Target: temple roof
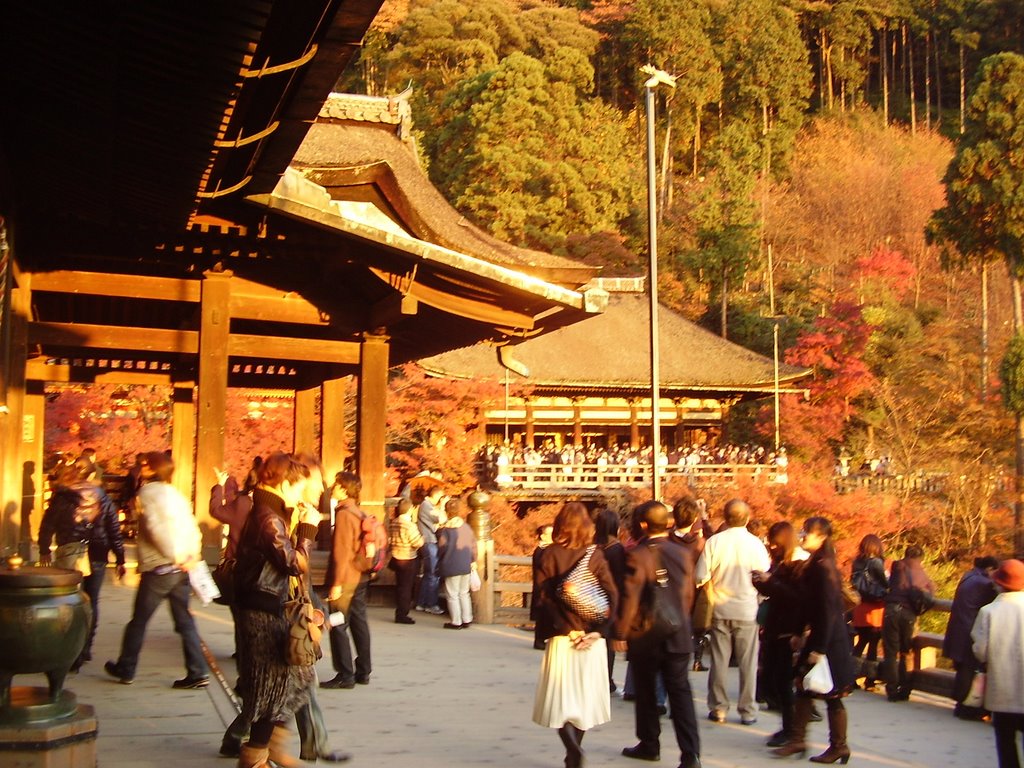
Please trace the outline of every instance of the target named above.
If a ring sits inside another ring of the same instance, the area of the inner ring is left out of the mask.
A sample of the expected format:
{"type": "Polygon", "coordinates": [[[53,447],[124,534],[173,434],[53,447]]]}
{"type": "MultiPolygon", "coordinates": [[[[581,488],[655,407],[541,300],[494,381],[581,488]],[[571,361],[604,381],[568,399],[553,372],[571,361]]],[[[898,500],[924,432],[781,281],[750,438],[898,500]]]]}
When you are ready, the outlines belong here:
{"type": "Polygon", "coordinates": [[[596,276],[598,268],[581,264],[567,258],[504,243],[472,224],[445,200],[421,168],[412,136],[409,108],[404,95],[390,98],[331,94],[292,162],[307,178],[324,187],[335,200],[370,204],[412,237],[497,264],[504,265],[538,278],[567,287],[578,288],[596,276]]]}
{"type": "MultiPolygon", "coordinates": [[[[505,349],[504,354],[523,364],[530,371],[525,381],[537,388],[633,391],[649,388],[650,365],[648,348],[649,298],[638,290],[617,290],[610,280],[597,282],[609,290],[609,303],[604,313],[505,349]]],[[[663,305],[659,314],[661,384],[664,396],[704,393],[750,395],[771,392],[774,386],[774,361],[711,333],[663,305]]],[[[493,345],[475,345],[420,360],[419,364],[431,375],[465,379],[504,376],[504,370],[493,345]]],[[[790,387],[811,374],[810,370],[780,364],[780,386],[790,387]]]]}

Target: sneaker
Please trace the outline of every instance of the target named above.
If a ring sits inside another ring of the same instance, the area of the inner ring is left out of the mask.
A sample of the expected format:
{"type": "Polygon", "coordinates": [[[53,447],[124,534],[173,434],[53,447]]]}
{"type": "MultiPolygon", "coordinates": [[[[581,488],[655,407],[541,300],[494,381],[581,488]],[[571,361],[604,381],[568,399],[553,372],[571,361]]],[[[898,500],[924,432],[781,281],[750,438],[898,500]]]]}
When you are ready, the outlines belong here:
{"type": "Polygon", "coordinates": [[[422,612],[426,611],[426,607],[421,605],[416,605],[414,610],[422,612]]]}
{"type": "Polygon", "coordinates": [[[408,616],[401,617],[396,617],[393,623],[400,624],[411,625],[416,623],[415,620],[408,616]]]}
{"type": "Polygon", "coordinates": [[[427,607],[423,609],[426,613],[434,615],[444,615],[445,612],[441,608],[437,606],[427,607]]]}
{"type": "Polygon", "coordinates": [[[745,726],[751,726],[757,723],[758,721],[756,717],[741,717],[741,724],[745,726]]]}
{"type": "Polygon", "coordinates": [[[198,677],[187,677],[173,682],[172,687],[176,689],[197,689],[207,687],[209,684],[209,676],[200,676],[198,677]]]}
{"type": "Polygon", "coordinates": [[[110,675],[118,680],[121,684],[128,685],[132,684],[134,682],[133,675],[125,674],[117,664],[115,661],[107,661],[104,666],[105,671],[110,675]]]}
{"type": "Polygon", "coordinates": [[[708,713],[708,720],[715,723],[722,724],[726,722],[726,718],[725,714],[719,711],[713,710],[708,713]]]}

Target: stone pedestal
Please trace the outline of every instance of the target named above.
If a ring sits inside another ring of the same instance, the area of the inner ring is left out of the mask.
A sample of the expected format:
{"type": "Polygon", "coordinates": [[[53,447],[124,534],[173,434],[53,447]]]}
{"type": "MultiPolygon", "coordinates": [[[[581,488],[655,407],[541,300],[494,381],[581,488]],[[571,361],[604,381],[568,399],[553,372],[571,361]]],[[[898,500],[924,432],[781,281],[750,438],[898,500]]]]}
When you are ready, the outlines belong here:
{"type": "MultiPolygon", "coordinates": [[[[97,722],[93,707],[88,705],[78,705],[72,715],[58,719],[0,724],[0,764],[6,768],[94,768],[97,764],[97,722]]],[[[29,696],[35,689],[13,688],[12,701],[21,698],[22,692],[27,691],[29,696]]]]}

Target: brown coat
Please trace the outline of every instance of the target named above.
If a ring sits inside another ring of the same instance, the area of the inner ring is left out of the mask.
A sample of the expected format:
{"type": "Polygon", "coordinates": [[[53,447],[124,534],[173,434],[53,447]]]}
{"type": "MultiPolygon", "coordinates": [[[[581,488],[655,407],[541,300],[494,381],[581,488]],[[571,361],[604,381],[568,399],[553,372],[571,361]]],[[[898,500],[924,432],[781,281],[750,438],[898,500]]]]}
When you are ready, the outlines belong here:
{"type": "Polygon", "coordinates": [[[343,595],[351,595],[355,588],[366,575],[358,565],[361,529],[361,521],[364,514],[353,499],[348,498],[339,501],[335,511],[335,525],[332,540],[332,544],[325,575],[324,588],[329,591],[334,587],[342,587],[343,595]]]}

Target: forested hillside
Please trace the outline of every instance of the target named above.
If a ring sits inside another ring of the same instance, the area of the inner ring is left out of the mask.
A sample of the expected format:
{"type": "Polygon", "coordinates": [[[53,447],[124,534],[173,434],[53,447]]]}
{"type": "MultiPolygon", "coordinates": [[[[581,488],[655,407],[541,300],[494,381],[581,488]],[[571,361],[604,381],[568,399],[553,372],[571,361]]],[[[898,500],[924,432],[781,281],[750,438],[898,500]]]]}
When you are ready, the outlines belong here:
{"type": "MultiPolygon", "coordinates": [[[[987,56],[1024,49],[1024,4],[1016,0],[635,0],[398,0],[386,3],[357,63],[338,87],[378,95],[413,88],[414,116],[430,177],[459,210],[500,238],[602,265],[606,274],[642,274],[647,245],[641,66],[648,63],[679,77],[675,89],[658,90],[659,281],[666,301],[730,339],[771,354],[773,293],[786,359],[815,369],[809,398],[788,397],[783,409],[783,437],[814,476],[828,475],[841,452],[859,462],[888,455],[897,472],[945,472],[955,479],[940,526],[944,545],[959,539],[967,549],[987,543],[990,516],[999,514],[999,477],[1012,474],[1013,424],[1000,399],[999,364],[1013,329],[1007,254],[959,259],[956,241],[927,224],[946,199],[943,180],[961,134],[970,132],[972,86],[987,56]]],[[[736,430],[756,438],[766,413],[737,414],[736,430]]]]}

